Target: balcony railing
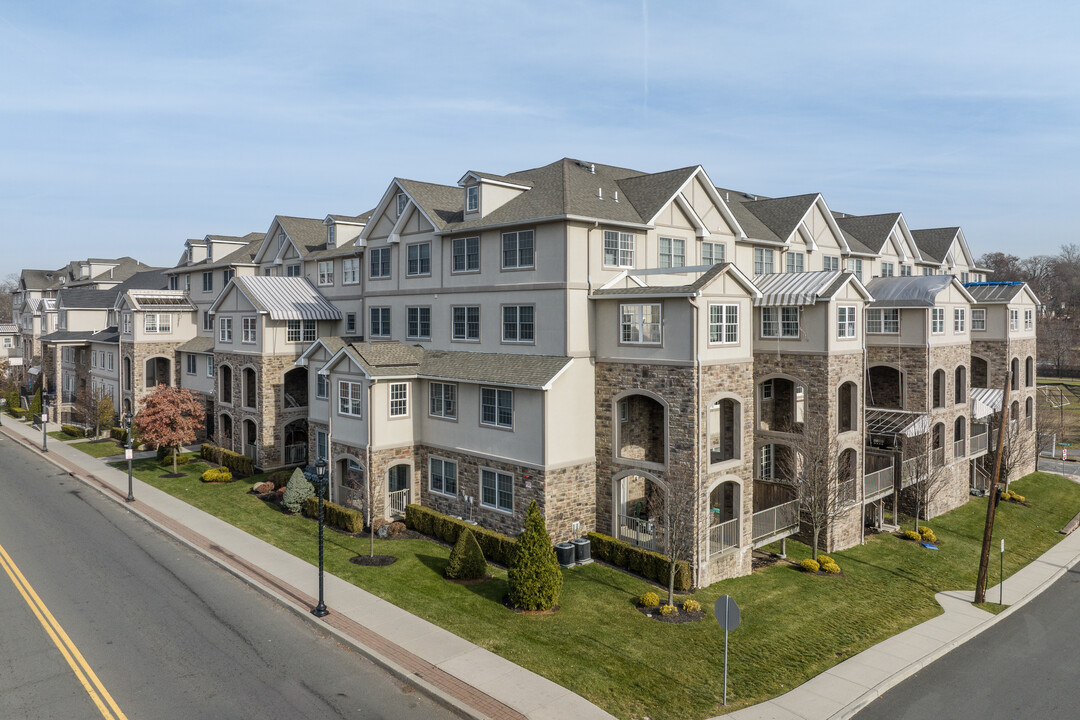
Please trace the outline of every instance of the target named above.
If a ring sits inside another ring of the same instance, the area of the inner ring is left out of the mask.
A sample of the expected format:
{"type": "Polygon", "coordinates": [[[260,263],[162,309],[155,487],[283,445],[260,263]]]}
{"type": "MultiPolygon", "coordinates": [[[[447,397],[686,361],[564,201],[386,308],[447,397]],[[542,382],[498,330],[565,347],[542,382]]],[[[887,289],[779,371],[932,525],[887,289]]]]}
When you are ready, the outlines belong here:
{"type": "Polygon", "coordinates": [[[290,465],[297,465],[305,463],[307,458],[307,448],[306,444],[285,445],[285,464],[290,465]]]}
{"type": "Polygon", "coordinates": [[[837,482],[837,495],[838,503],[843,506],[849,505],[855,503],[857,498],[857,480],[854,478],[837,482]]]}
{"type": "Polygon", "coordinates": [[[972,456],[985,451],[988,449],[988,443],[989,433],[984,432],[980,434],[972,435],[970,439],[970,453],[972,456]]]}
{"type": "Polygon", "coordinates": [[[709,555],[714,555],[739,546],[740,525],[739,518],[736,518],[714,525],[710,528],[709,547],[709,555]]]}
{"type": "Polygon", "coordinates": [[[931,455],[932,467],[937,468],[945,466],[945,447],[933,449],[931,455]]]}
{"type": "Polygon", "coordinates": [[[966,455],[965,439],[961,439],[954,441],[953,446],[953,454],[954,458],[964,458],[966,455]]]}
{"type": "Polygon", "coordinates": [[[920,458],[914,457],[903,461],[901,468],[901,486],[905,488],[917,482],[923,470],[920,465],[920,458]]]}
{"type": "Polygon", "coordinates": [[[893,468],[890,466],[864,475],[863,482],[863,488],[864,502],[876,499],[880,496],[888,494],[893,491],[894,483],[894,477],[893,468]]]}
{"type": "Polygon", "coordinates": [[[754,513],[752,517],[752,540],[755,547],[791,534],[798,530],[799,524],[799,500],[795,499],[754,513]]]}
{"type": "Polygon", "coordinates": [[[404,516],[406,507],[409,502],[409,488],[396,491],[389,492],[389,504],[391,517],[399,517],[404,516]]]}

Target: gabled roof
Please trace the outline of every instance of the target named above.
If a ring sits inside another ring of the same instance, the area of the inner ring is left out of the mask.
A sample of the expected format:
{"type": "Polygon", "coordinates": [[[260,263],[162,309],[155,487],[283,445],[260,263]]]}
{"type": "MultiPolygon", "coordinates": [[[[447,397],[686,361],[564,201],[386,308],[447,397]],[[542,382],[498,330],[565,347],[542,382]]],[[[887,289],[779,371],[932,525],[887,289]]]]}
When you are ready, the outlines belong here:
{"type": "Polygon", "coordinates": [[[60,290],[58,294],[58,307],[65,309],[108,309],[112,307],[117,295],[116,289],[102,290],[72,287],[60,290]]]}
{"type": "Polygon", "coordinates": [[[12,323],[0,323],[0,334],[19,334],[19,325],[12,323]]]}
{"type": "Polygon", "coordinates": [[[779,198],[761,198],[737,192],[730,206],[747,238],[753,241],[786,245],[798,231],[809,246],[814,241],[804,223],[811,210],[816,204],[843,252],[852,252],[847,237],[837,224],[834,216],[820,193],[815,193],[779,198]]]}
{"type": "Polygon", "coordinates": [[[41,337],[40,339],[42,343],[51,344],[79,344],[89,342],[98,331],[80,331],[58,330],[41,337]]]}
{"type": "Polygon", "coordinates": [[[176,349],[181,352],[211,354],[214,352],[215,341],[213,336],[197,336],[179,345],[176,349]]]}
{"type": "Polygon", "coordinates": [[[140,311],[161,312],[178,312],[195,310],[197,308],[191,302],[186,292],[178,290],[131,290],[123,294],[132,310],[140,311]]]}
{"type": "Polygon", "coordinates": [[[893,308],[927,308],[935,306],[937,295],[954,284],[968,302],[974,303],[974,299],[954,275],[930,275],[928,276],[897,276],[872,279],[866,286],[875,299],[870,306],[893,308]]]}
{"type": "MultiPolygon", "coordinates": [[[[244,244],[213,263],[208,257],[190,264],[179,264],[162,272],[168,274],[177,274],[199,270],[206,270],[241,265],[254,265],[254,259],[265,237],[265,233],[259,232],[252,232],[240,237],[226,236],[229,241],[243,241],[244,244]]],[[[207,238],[216,241],[223,236],[208,235],[207,238]]],[[[196,244],[205,244],[205,241],[189,241],[187,243],[196,244]]]]}
{"type": "Polygon", "coordinates": [[[318,372],[326,374],[344,357],[348,357],[361,368],[367,376],[374,379],[408,377],[471,383],[490,383],[496,385],[546,390],[574,360],[569,357],[500,353],[485,353],[430,350],[393,341],[389,342],[359,342],[346,344],[318,372]]]}
{"type": "Polygon", "coordinates": [[[760,294],[754,283],[732,263],[721,263],[710,266],[681,267],[669,270],[629,271],[620,274],[600,288],[593,291],[589,297],[597,298],[627,296],[640,297],[692,297],[700,295],[703,289],[721,275],[730,274],[747,292],[750,297],[757,298],[760,294]],[[695,271],[704,271],[693,283],[678,285],[648,285],[648,277],[675,273],[682,274],[695,271]],[[628,281],[624,287],[617,287],[618,282],[628,281]]]}
{"type": "Polygon", "coordinates": [[[832,270],[826,271],[795,273],[780,273],[755,276],[754,281],[762,295],[754,301],[755,306],[788,306],[813,305],[820,301],[831,300],[847,283],[852,283],[867,302],[873,301],[874,297],[853,273],[845,271],[832,270]]]}
{"type": "Polygon", "coordinates": [[[486,182],[499,185],[503,185],[523,189],[528,189],[533,186],[527,181],[520,181],[514,180],[506,176],[483,172],[475,171],[467,171],[458,182],[458,185],[464,187],[470,179],[475,179],[482,182],[486,182]]]}
{"type": "Polygon", "coordinates": [[[934,262],[943,263],[953,242],[960,231],[960,227],[912,230],[912,235],[924,259],[934,262]]]}
{"type": "Polygon", "coordinates": [[[23,269],[20,274],[20,280],[24,288],[30,290],[45,290],[58,288],[61,284],[59,279],[66,277],[63,271],[55,270],[23,269]]]}
{"type": "Polygon", "coordinates": [[[1019,295],[1026,292],[1036,305],[1041,304],[1027,283],[1020,281],[1006,282],[989,282],[965,283],[964,287],[972,296],[977,304],[1007,304],[1013,301],[1019,295]]]}
{"type": "Polygon", "coordinates": [[[837,224],[845,234],[852,245],[852,239],[868,253],[879,254],[902,216],[898,212],[874,215],[840,217],[836,219],[837,224]]]}
{"type": "Polygon", "coordinates": [[[242,293],[261,314],[268,314],[273,320],[341,320],[341,311],[330,302],[305,277],[259,276],[238,276],[233,278],[208,311],[214,314],[232,286],[242,293]]]}

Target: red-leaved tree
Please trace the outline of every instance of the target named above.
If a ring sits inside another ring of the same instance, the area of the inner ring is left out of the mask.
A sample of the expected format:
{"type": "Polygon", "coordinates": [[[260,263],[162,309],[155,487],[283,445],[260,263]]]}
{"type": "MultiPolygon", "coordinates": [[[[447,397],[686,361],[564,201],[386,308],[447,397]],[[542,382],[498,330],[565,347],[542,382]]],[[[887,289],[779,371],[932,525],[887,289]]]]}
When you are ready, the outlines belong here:
{"type": "Polygon", "coordinates": [[[172,452],[173,474],[177,474],[177,452],[180,445],[193,443],[196,439],[196,431],[202,428],[205,409],[190,390],[160,384],[156,389],[146,395],[142,401],[142,406],[134,419],[134,423],[142,439],[152,444],[170,448],[172,452]]]}

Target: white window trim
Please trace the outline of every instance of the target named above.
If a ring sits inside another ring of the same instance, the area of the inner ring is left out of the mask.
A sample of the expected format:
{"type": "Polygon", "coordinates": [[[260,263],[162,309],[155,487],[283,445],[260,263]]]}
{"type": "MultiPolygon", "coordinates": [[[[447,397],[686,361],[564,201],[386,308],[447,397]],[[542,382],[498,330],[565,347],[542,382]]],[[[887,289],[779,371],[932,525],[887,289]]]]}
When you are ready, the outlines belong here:
{"type": "Polygon", "coordinates": [[[931,335],[942,335],[945,331],[945,313],[944,308],[931,308],[931,335]],[[940,330],[934,329],[940,325],[940,330]]]}
{"type": "Polygon", "coordinates": [[[659,236],[657,240],[657,253],[658,267],[666,269],[674,269],[686,267],[686,251],[687,243],[685,238],[673,236],[659,236]],[[681,262],[676,265],[676,243],[681,243],[681,262]],[[665,240],[667,243],[667,253],[664,252],[664,248],[665,240]],[[665,257],[668,264],[665,265],[665,257]]]}
{"type": "Polygon", "coordinates": [[[338,384],[338,414],[344,416],[359,418],[363,418],[363,387],[362,383],[355,382],[344,380],[340,380],[338,384]],[[347,404],[348,410],[344,409],[343,400],[347,400],[347,404]],[[354,397],[354,388],[357,394],[354,397]],[[353,412],[356,407],[360,408],[353,412]],[[346,388],[349,391],[345,393],[346,388]]]}
{"type": "Polygon", "coordinates": [[[976,332],[984,332],[986,329],[986,310],[983,308],[973,308],[971,316],[971,331],[976,332]]]}
{"type": "Polygon", "coordinates": [[[316,386],[315,395],[316,399],[329,399],[330,392],[330,383],[328,375],[316,372],[316,386]]]}
{"type": "Polygon", "coordinates": [[[801,313],[798,306],[781,306],[777,307],[763,307],[761,312],[760,333],[762,338],[777,339],[798,339],[801,335],[801,313]],[[796,317],[795,333],[788,332],[790,325],[790,320],[785,326],[784,315],[784,310],[793,310],[796,317]],[[777,331],[773,334],[767,334],[766,327],[766,316],[770,311],[775,312],[775,319],[772,321],[775,325],[777,331]]]}
{"type": "Polygon", "coordinates": [[[350,258],[344,258],[342,262],[342,285],[356,285],[360,283],[360,260],[357,256],[350,258]]]}
{"type": "Polygon", "coordinates": [[[636,234],[612,230],[605,230],[603,234],[602,263],[604,267],[629,268],[634,268],[636,248],[636,234]],[[616,244],[615,252],[616,256],[616,263],[609,263],[607,256],[607,245],[610,235],[616,244]],[[629,249],[624,249],[624,241],[628,241],[629,249]]]}
{"type": "Polygon", "coordinates": [[[865,330],[868,335],[896,335],[900,334],[900,314],[899,309],[891,308],[869,308],[864,311],[865,326],[865,330]],[[886,330],[885,312],[896,312],[896,330],[886,330]],[[871,329],[871,323],[876,322],[878,330],[871,329]],[[873,320],[876,316],[877,320],[873,320]]]}
{"type": "Polygon", "coordinates": [[[410,418],[410,383],[406,382],[395,382],[389,384],[387,396],[388,400],[388,417],[392,419],[410,418]],[[394,398],[394,392],[404,387],[404,398],[394,398]],[[395,410],[395,402],[400,403],[403,399],[405,408],[395,410]]]}
{"type": "Polygon", "coordinates": [[[437,382],[429,382],[428,416],[445,420],[457,420],[458,398],[458,385],[455,383],[437,382]],[[445,388],[453,388],[453,414],[446,413],[446,392],[445,388]],[[434,389],[437,385],[440,388],[439,397],[442,409],[441,413],[434,412],[432,408],[434,396],[435,396],[434,389]]]}
{"type": "Polygon", "coordinates": [[[480,188],[478,184],[465,187],[465,213],[471,213],[480,212],[480,188]]]}
{"type": "Polygon", "coordinates": [[[324,261],[318,261],[317,267],[318,277],[318,285],[322,287],[325,286],[332,286],[334,283],[334,277],[335,273],[333,260],[328,260],[324,261]]]}
{"type": "Polygon", "coordinates": [[[709,331],[709,345],[734,345],[739,343],[739,305],[728,303],[710,303],[709,308],[709,331]],[[719,308],[720,322],[713,322],[713,308],[719,308]],[[731,340],[727,339],[729,327],[734,327],[735,338],[731,340]],[[729,321],[728,309],[734,309],[734,322],[729,321]],[[719,331],[719,340],[713,340],[713,331],[716,327],[719,331]]]}
{"type": "Polygon", "coordinates": [[[258,328],[257,317],[251,316],[246,316],[241,318],[242,322],[242,344],[257,344],[258,328]]]}
{"type": "Polygon", "coordinates": [[[967,325],[966,320],[966,308],[954,308],[954,333],[967,333],[966,329],[967,325]]]}
{"type": "Polygon", "coordinates": [[[628,303],[619,305],[619,345],[639,345],[659,347],[663,345],[663,303],[628,303]],[[655,342],[645,340],[644,328],[648,325],[652,325],[655,323],[645,323],[644,307],[654,307],[658,309],[658,319],[655,324],[658,329],[658,338],[655,342]],[[633,325],[637,329],[639,340],[624,340],[624,329],[627,325],[625,318],[628,308],[634,308],[638,309],[633,325]]]}
{"type": "Polygon", "coordinates": [[[219,341],[221,342],[232,343],[233,339],[232,326],[232,317],[219,318],[219,341]]]}
{"type": "Polygon", "coordinates": [[[510,388],[503,388],[492,386],[481,386],[478,399],[480,407],[479,418],[479,424],[484,427],[489,427],[504,430],[514,431],[516,416],[516,403],[514,395],[514,390],[510,388]],[[490,390],[495,392],[495,419],[494,423],[485,422],[484,417],[484,390],[490,390]],[[509,424],[503,424],[499,422],[499,399],[500,393],[509,393],[510,397],[510,409],[511,419],[509,424]]]}
{"type": "Polygon", "coordinates": [[[837,307],[837,318],[838,322],[837,329],[837,339],[855,339],[857,336],[857,321],[856,306],[845,306],[837,307]],[[847,316],[846,320],[843,316],[847,316]]]}

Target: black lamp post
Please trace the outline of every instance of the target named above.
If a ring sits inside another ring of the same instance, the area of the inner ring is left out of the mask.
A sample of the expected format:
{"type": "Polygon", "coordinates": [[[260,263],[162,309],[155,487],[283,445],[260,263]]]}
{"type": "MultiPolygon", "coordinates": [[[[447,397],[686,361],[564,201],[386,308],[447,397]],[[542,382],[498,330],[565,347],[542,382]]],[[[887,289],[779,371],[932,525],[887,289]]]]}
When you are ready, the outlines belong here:
{"type": "Polygon", "coordinates": [[[323,498],[326,482],[327,464],[325,460],[321,458],[315,464],[317,478],[318,512],[319,575],[318,586],[318,603],[311,613],[317,617],[325,617],[329,612],[324,602],[323,595],[324,585],[323,581],[324,567],[324,519],[323,498]]]}
{"type": "Polygon", "coordinates": [[[125,449],[125,454],[127,462],[128,490],[126,501],[130,502],[134,501],[133,491],[132,474],[133,447],[132,442],[132,434],[131,430],[133,418],[132,413],[125,413],[122,420],[126,438],[125,449]]]}

